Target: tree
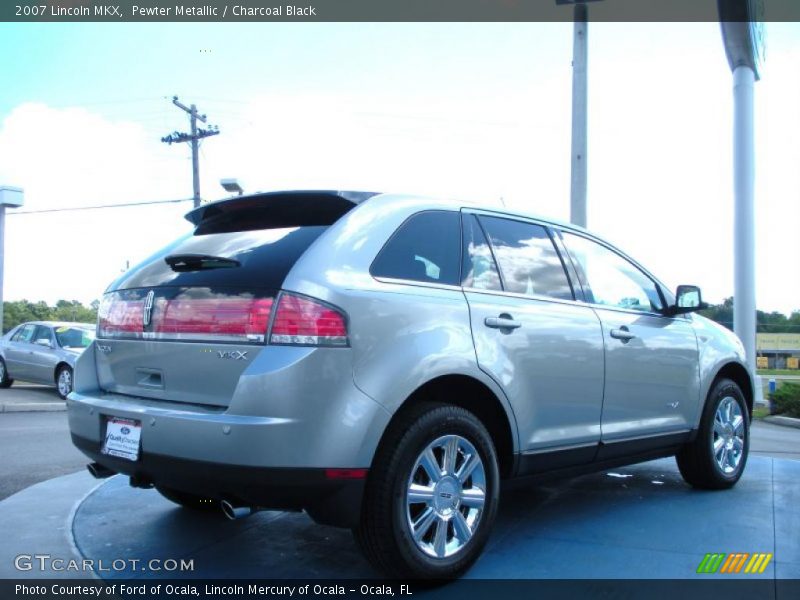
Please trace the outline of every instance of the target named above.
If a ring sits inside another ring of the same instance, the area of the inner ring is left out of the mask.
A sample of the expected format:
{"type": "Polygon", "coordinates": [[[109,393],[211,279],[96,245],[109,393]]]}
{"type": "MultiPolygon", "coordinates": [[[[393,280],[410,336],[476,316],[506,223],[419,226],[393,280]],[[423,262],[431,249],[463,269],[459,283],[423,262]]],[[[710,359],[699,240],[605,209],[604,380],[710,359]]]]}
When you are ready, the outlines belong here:
{"type": "Polygon", "coordinates": [[[4,333],[21,323],[38,320],[47,321],[71,321],[89,323],[95,323],[97,319],[97,309],[100,303],[95,300],[89,308],[76,300],[60,300],[52,307],[48,306],[43,300],[35,303],[25,300],[19,301],[7,301],[3,303],[4,308],[3,329],[4,333]]]}

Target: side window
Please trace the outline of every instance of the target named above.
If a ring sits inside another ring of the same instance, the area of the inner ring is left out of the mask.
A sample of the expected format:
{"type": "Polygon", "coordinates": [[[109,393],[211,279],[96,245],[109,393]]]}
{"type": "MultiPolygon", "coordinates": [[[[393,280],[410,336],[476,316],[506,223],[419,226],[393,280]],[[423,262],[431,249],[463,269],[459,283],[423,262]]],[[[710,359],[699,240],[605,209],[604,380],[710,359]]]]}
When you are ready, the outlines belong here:
{"type": "Polygon", "coordinates": [[[495,257],[499,265],[505,290],[511,292],[530,295],[539,295],[568,300],[574,299],[570,284],[560,258],[545,228],[540,225],[503,218],[481,216],[480,221],[490,239],[495,257]]]}
{"type": "Polygon", "coordinates": [[[498,291],[503,290],[496,264],[490,247],[475,215],[465,214],[462,221],[464,234],[462,281],[463,286],[477,289],[498,291]]]}
{"type": "Polygon", "coordinates": [[[19,342],[31,342],[34,334],[35,326],[33,325],[25,325],[19,329],[12,339],[12,341],[19,342]]]}
{"type": "Polygon", "coordinates": [[[613,251],[587,238],[564,232],[565,243],[575,261],[587,295],[587,301],[598,304],[648,312],[659,312],[662,308],[662,302],[656,284],[637,267],[613,251]]]}
{"type": "Polygon", "coordinates": [[[425,211],[412,216],[401,225],[381,250],[371,267],[370,272],[373,276],[452,285],[458,285],[460,278],[460,213],[449,211],[425,211]]]}
{"type": "Polygon", "coordinates": [[[46,326],[37,326],[34,337],[33,342],[37,344],[47,345],[52,344],[53,340],[52,332],[50,328],[46,326]]]}

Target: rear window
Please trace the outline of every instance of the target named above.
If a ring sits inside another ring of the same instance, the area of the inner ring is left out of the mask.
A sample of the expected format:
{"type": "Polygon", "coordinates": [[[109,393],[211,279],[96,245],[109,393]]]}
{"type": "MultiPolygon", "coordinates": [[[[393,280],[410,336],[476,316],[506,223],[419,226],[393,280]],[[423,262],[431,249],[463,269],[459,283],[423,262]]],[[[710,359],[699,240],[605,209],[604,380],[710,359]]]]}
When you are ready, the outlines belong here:
{"type": "Polygon", "coordinates": [[[140,265],[125,274],[110,286],[107,291],[118,289],[147,288],[162,286],[191,287],[238,287],[278,289],[294,264],[310,245],[327,229],[327,225],[299,226],[243,231],[186,235],[157,253],[140,265]],[[181,269],[171,267],[165,259],[172,257],[192,255],[229,259],[229,264],[223,268],[212,268],[211,261],[205,265],[209,268],[181,269]]]}
{"type": "Polygon", "coordinates": [[[460,277],[460,213],[449,211],[426,211],[414,215],[404,222],[385,245],[375,260],[370,270],[373,277],[378,277],[454,285],[458,285],[460,277]]]}

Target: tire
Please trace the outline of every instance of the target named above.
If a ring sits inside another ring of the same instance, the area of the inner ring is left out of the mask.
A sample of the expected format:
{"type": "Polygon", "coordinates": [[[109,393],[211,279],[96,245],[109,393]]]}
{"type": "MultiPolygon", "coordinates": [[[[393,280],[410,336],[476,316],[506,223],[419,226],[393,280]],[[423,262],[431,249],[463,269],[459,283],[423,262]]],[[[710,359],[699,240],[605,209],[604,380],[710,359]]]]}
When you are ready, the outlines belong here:
{"type": "Polygon", "coordinates": [[[156,490],[166,499],[176,504],[188,509],[206,512],[216,511],[222,514],[218,501],[200,496],[164,487],[156,486],[156,490]]]}
{"type": "Polygon", "coordinates": [[[684,446],[676,456],[678,467],[685,481],[696,488],[713,490],[726,489],[735,485],[740,478],[745,467],[749,451],[750,417],[744,396],[738,385],[730,379],[720,379],[713,386],[706,401],[698,433],[694,441],[684,446]]]}
{"type": "Polygon", "coordinates": [[[9,388],[13,384],[14,380],[8,376],[6,365],[3,359],[0,357],[0,388],[9,388]]]}
{"type": "Polygon", "coordinates": [[[387,432],[376,454],[367,482],[360,524],[353,532],[359,547],[374,567],[390,576],[402,578],[445,579],[456,577],[466,571],[479,556],[488,538],[497,512],[499,497],[499,472],[497,455],[489,433],[477,417],[463,408],[437,403],[425,403],[414,407],[396,421],[387,432]],[[416,542],[412,532],[416,524],[420,541],[416,542]],[[438,469],[438,482],[430,475],[438,469]],[[455,464],[448,461],[447,456],[455,456],[455,464]]]}
{"type": "Polygon", "coordinates": [[[66,399],[68,394],[72,391],[73,385],[73,369],[67,365],[63,365],[57,370],[55,379],[57,392],[62,399],[66,399]]]}

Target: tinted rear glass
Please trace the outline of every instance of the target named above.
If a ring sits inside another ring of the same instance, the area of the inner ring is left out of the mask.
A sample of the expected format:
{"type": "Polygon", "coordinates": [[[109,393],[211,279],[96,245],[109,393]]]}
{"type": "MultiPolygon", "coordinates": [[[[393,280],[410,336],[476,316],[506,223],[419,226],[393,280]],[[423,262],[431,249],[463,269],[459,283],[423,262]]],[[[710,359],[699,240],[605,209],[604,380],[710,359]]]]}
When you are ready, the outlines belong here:
{"type": "Polygon", "coordinates": [[[460,277],[460,216],[458,212],[444,211],[426,211],[414,215],[404,222],[386,244],[375,260],[370,270],[372,276],[453,285],[458,285],[460,277]]]}
{"type": "Polygon", "coordinates": [[[147,288],[160,286],[195,287],[239,287],[279,289],[290,269],[310,245],[327,229],[327,225],[315,226],[291,227],[185,236],[158,252],[143,263],[127,272],[110,286],[107,291],[118,289],[147,288]],[[211,268],[176,272],[163,260],[169,256],[192,254],[226,258],[237,261],[240,265],[230,268],[211,268]]]}

